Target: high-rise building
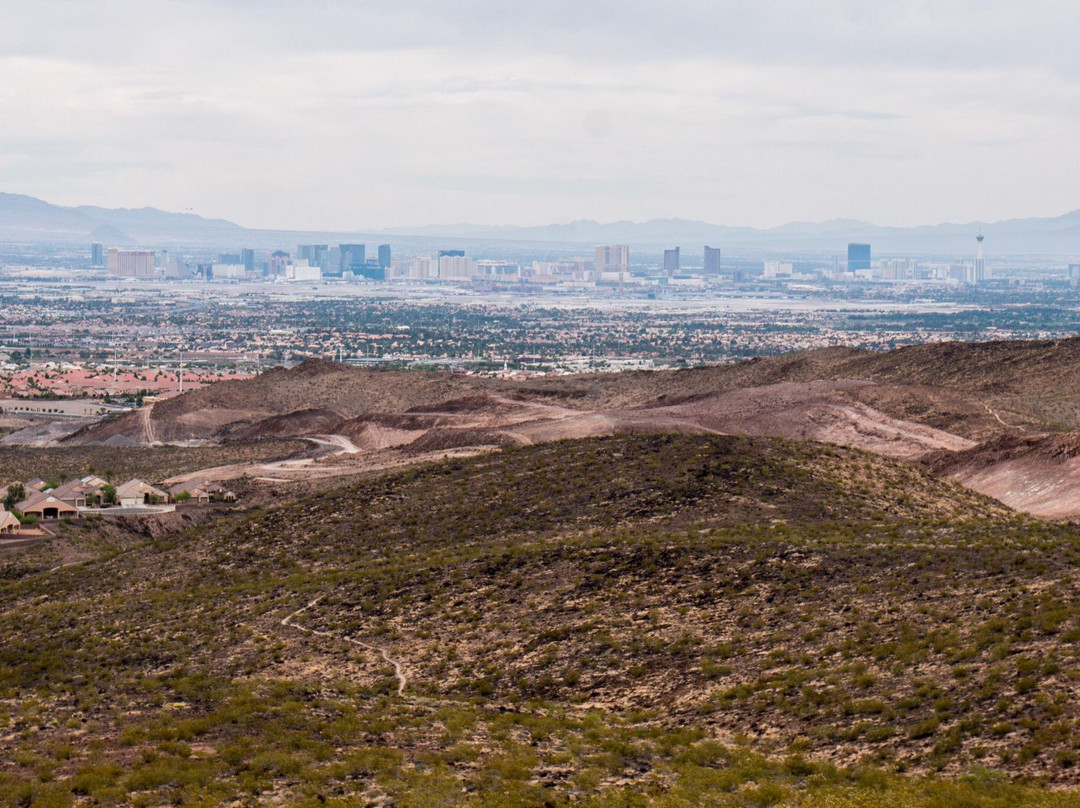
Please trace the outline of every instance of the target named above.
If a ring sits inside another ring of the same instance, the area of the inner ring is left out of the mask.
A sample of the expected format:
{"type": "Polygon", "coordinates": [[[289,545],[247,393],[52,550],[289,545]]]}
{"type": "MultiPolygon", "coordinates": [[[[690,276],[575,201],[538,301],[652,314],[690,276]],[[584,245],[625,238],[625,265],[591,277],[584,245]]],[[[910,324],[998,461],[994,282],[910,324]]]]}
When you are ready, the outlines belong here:
{"type": "Polygon", "coordinates": [[[673,276],[680,269],[680,247],[664,250],[664,269],[669,277],[673,276]]]}
{"type": "Polygon", "coordinates": [[[466,279],[472,276],[474,269],[471,261],[465,258],[465,250],[450,249],[438,250],[437,257],[437,277],[441,279],[466,279]]]}
{"type": "Polygon", "coordinates": [[[291,262],[291,257],[289,253],[285,251],[278,250],[271,253],[268,259],[267,271],[269,277],[280,277],[285,275],[288,266],[291,262]]]}
{"type": "Polygon", "coordinates": [[[763,267],[763,277],[767,279],[786,278],[790,278],[793,274],[793,266],[791,263],[772,260],[773,261],[765,261],[763,267]]]}
{"type": "Polygon", "coordinates": [[[221,253],[216,263],[233,266],[242,264],[241,254],[237,253],[221,253]]]}
{"type": "Polygon", "coordinates": [[[91,246],[91,266],[96,267],[105,267],[105,256],[103,244],[95,242],[91,246]]]}
{"type": "Polygon", "coordinates": [[[867,270],[871,269],[871,244],[848,243],[848,272],[855,272],[861,270],[867,270]]]}
{"type": "Polygon", "coordinates": [[[597,273],[608,272],[615,272],[624,273],[628,271],[629,259],[629,245],[598,245],[595,249],[595,269],[597,273]]]}
{"type": "Polygon", "coordinates": [[[117,248],[109,248],[107,260],[109,273],[120,277],[151,278],[155,276],[155,251],[141,250],[121,250],[117,248]]]}
{"type": "Polygon", "coordinates": [[[420,279],[429,279],[438,277],[439,258],[428,256],[418,256],[409,261],[408,277],[420,279]]]}
{"type": "Polygon", "coordinates": [[[255,253],[254,249],[245,248],[241,250],[241,262],[244,266],[247,272],[253,272],[255,268],[255,253]]]}
{"type": "Polygon", "coordinates": [[[484,259],[476,262],[476,276],[493,280],[506,280],[510,279],[515,280],[520,276],[520,266],[515,263],[503,260],[484,259]]]}
{"type": "Polygon", "coordinates": [[[239,263],[228,263],[218,262],[211,265],[211,276],[213,280],[238,280],[243,279],[246,273],[244,265],[239,263]]]}
{"type": "Polygon", "coordinates": [[[976,238],[977,244],[977,252],[973,272],[973,282],[980,283],[986,280],[985,265],[983,254],[983,244],[985,237],[980,231],[976,238]]]}
{"type": "Polygon", "coordinates": [[[366,249],[364,244],[340,244],[340,262],[339,267],[342,272],[364,266],[366,259],[366,249]]]}
{"type": "Polygon", "coordinates": [[[955,263],[950,265],[948,271],[948,279],[964,283],[969,282],[972,275],[972,269],[965,263],[955,263]]]}
{"type": "Polygon", "coordinates": [[[329,269],[329,246],[325,244],[311,244],[307,245],[298,245],[297,256],[297,260],[307,260],[310,266],[318,266],[321,270],[325,270],[329,269]]]}
{"type": "Polygon", "coordinates": [[[912,280],[918,278],[918,263],[915,259],[907,258],[893,258],[880,261],[881,278],[884,280],[893,280],[897,281],[912,280]]]}
{"type": "Polygon", "coordinates": [[[465,280],[471,279],[476,273],[475,261],[464,256],[464,252],[459,250],[450,251],[440,251],[438,258],[438,277],[442,279],[465,280]]]}
{"type": "Polygon", "coordinates": [[[391,254],[391,248],[389,244],[383,244],[378,246],[378,259],[379,265],[385,269],[390,268],[392,263],[391,254]]]}
{"type": "Polygon", "coordinates": [[[704,257],[703,270],[705,275],[712,276],[721,276],[721,249],[704,246],[704,257]]]}
{"type": "Polygon", "coordinates": [[[1080,287],[1080,263],[1068,264],[1068,275],[1070,286],[1074,288],[1080,287]]]}

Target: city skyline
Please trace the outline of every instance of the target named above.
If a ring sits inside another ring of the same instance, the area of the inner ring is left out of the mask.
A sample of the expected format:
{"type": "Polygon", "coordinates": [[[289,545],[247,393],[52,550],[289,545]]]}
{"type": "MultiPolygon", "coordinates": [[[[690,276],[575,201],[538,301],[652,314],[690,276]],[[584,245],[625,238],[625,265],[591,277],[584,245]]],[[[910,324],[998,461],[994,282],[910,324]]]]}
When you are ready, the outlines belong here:
{"type": "Polygon", "coordinates": [[[626,8],[607,3],[505,8],[485,0],[452,7],[425,2],[348,4],[142,3],[119,1],[89,4],[46,2],[12,10],[0,35],[0,114],[21,124],[0,134],[0,187],[70,204],[154,206],[233,220],[249,227],[352,231],[428,223],[540,224],[589,218],[612,221],[678,217],[765,228],[792,221],[853,218],[904,226],[944,220],[983,221],[1054,214],[1080,207],[1074,194],[1080,175],[1073,147],[1080,130],[1080,65],[1071,44],[1080,13],[1072,4],[1045,1],[1023,10],[1003,2],[931,4],[780,3],[764,8],[682,2],[626,8]],[[281,43],[268,58],[265,42],[281,43]]]}

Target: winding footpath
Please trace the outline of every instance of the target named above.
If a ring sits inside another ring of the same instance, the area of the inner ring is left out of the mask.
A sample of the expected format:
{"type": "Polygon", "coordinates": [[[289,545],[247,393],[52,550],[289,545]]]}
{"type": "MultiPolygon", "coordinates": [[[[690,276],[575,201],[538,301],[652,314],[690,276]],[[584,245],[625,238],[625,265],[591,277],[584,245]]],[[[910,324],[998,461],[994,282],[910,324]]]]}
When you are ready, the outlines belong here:
{"type": "Polygon", "coordinates": [[[87,563],[90,559],[81,559],[83,560],[72,561],[58,565],[46,571],[46,574],[52,574],[62,569],[87,563]]]}
{"type": "Polygon", "coordinates": [[[980,402],[987,412],[992,416],[1003,426],[1010,429],[1014,429],[1025,432],[1028,431],[1024,426],[1009,424],[1002,419],[998,413],[994,410],[985,402],[980,402]]]}
{"type": "Polygon", "coordinates": [[[317,605],[326,595],[321,595],[306,605],[283,618],[280,622],[280,626],[294,628],[312,635],[329,639],[342,639],[352,644],[378,653],[384,661],[393,666],[397,683],[397,696],[403,696],[408,682],[401,663],[391,657],[386,648],[369,644],[346,635],[337,636],[332,633],[309,628],[292,622],[294,618],[317,605]]]}

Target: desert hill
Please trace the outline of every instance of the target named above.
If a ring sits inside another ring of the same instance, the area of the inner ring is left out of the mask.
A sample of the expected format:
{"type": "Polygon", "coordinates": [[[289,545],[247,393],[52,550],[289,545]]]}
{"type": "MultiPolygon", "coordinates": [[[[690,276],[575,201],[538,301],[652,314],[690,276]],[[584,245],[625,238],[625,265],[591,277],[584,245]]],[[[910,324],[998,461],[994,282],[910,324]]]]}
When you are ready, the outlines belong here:
{"type": "MultiPolygon", "coordinates": [[[[472,399],[474,415],[508,402],[544,403],[579,412],[615,411],[673,405],[739,390],[789,383],[823,381],[859,381],[869,383],[855,395],[890,415],[924,424],[933,418],[958,425],[975,437],[993,432],[1003,424],[992,413],[1000,408],[1019,423],[1061,428],[1080,428],[1080,339],[1037,342],[941,343],[904,348],[884,354],[838,348],[756,359],[734,365],[674,371],[594,374],[513,382],[437,372],[365,370],[314,358],[290,370],[275,368],[252,380],[222,382],[155,405],[152,416],[153,432],[160,440],[219,439],[239,425],[252,426],[267,418],[318,409],[347,421],[364,416],[461,409],[452,402],[472,399]]],[[[130,417],[80,434],[75,442],[87,443],[119,435],[138,443],[145,435],[137,417],[130,417]]]]}
{"type": "Polygon", "coordinates": [[[1076,528],[1033,521],[914,464],[833,445],[699,434],[622,436],[542,443],[380,475],[270,508],[249,510],[53,572],[48,554],[0,569],[0,788],[12,804],[138,803],[352,805],[980,805],[989,793],[1002,805],[1080,805],[1075,786],[1079,714],[1071,695],[1080,612],[1075,605],[1076,528]]]}
{"type": "Polygon", "coordinates": [[[1003,437],[1080,431],[1080,339],[1045,341],[927,344],[880,354],[837,347],[734,364],[674,371],[596,374],[513,381],[436,372],[366,370],[313,358],[292,369],[273,369],[252,380],[216,384],[88,428],[69,438],[68,445],[140,445],[165,442],[239,443],[268,438],[313,438],[330,435],[349,446],[354,466],[383,466],[412,457],[426,459],[445,451],[471,452],[571,438],[620,434],[683,433],[759,435],[828,442],[904,459],[936,458],[939,453],[966,453],[967,463],[934,462],[955,479],[1031,513],[1062,518],[1080,516],[1080,495],[1071,472],[1037,462],[1010,463],[995,447],[1003,437]]]}

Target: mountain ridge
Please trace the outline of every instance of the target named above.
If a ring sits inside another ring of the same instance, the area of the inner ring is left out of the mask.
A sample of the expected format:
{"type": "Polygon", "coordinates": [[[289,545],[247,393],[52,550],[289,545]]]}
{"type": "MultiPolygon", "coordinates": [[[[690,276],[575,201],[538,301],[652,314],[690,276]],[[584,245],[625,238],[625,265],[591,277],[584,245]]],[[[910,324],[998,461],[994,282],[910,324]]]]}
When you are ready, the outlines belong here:
{"type": "Polygon", "coordinates": [[[946,223],[898,227],[840,218],[819,222],[796,221],[769,228],[725,225],[678,218],[656,218],[641,222],[626,221],[604,222],[587,219],[533,226],[460,224],[408,226],[350,231],[310,231],[249,228],[224,219],[166,211],[152,207],[114,209],[88,205],[61,207],[28,195],[0,192],[0,241],[86,241],[102,227],[113,228],[126,236],[126,243],[163,244],[247,244],[258,247],[304,239],[380,238],[424,247],[427,240],[458,243],[491,241],[574,246],[613,242],[625,243],[647,252],[680,244],[688,253],[706,244],[728,250],[842,252],[848,242],[870,241],[877,252],[947,255],[971,253],[976,232],[982,231],[988,238],[986,247],[1000,253],[1064,254],[1080,252],[1080,208],[1055,217],[1023,217],[992,222],[946,223]]]}

